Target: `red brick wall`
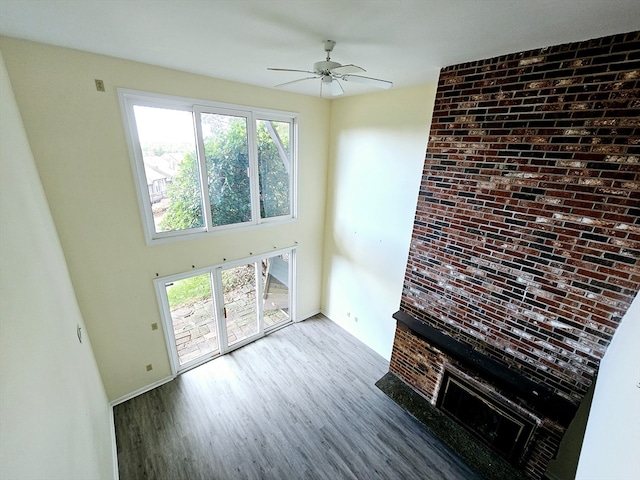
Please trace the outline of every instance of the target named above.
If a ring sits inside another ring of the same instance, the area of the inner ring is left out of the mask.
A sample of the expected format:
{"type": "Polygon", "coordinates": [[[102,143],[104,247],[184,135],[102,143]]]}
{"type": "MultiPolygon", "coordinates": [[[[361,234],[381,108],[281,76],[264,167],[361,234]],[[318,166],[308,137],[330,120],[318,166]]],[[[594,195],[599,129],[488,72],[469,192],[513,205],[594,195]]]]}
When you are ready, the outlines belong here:
{"type": "Polygon", "coordinates": [[[435,405],[440,384],[444,373],[445,355],[435,348],[430,346],[407,329],[399,325],[395,334],[393,353],[391,361],[390,370],[400,377],[417,392],[427,399],[430,403],[435,405]]]}
{"type": "MultiPolygon", "coordinates": [[[[448,67],[441,70],[400,309],[518,369],[523,374],[578,402],[593,380],[600,361],[619,322],[640,286],[640,31],[629,34],[552,47],[448,67]]],[[[398,331],[390,369],[416,388],[433,380],[428,363],[421,364],[422,352],[411,359],[411,341],[398,331]]]]}

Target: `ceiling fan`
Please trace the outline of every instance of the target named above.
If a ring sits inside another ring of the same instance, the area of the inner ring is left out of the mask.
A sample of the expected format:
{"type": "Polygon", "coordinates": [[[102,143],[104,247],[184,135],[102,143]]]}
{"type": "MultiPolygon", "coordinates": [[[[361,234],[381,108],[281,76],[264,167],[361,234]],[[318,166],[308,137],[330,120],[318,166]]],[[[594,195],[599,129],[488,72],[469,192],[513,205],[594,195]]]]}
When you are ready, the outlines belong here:
{"type": "Polygon", "coordinates": [[[326,55],[326,60],[314,63],[313,71],[307,70],[276,68],[269,68],[267,70],[308,73],[314,75],[303,78],[275,85],[275,87],[280,87],[313,79],[321,79],[320,86],[320,97],[323,92],[323,87],[329,90],[331,96],[338,96],[344,94],[344,89],[339,81],[359,83],[373,86],[379,88],[387,89],[393,86],[392,82],[375,78],[359,75],[359,73],[367,72],[362,68],[353,64],[342,65],[330,60],[330,55],[337,43],[332,40],[326,40],[323,42],[326,55]]]}

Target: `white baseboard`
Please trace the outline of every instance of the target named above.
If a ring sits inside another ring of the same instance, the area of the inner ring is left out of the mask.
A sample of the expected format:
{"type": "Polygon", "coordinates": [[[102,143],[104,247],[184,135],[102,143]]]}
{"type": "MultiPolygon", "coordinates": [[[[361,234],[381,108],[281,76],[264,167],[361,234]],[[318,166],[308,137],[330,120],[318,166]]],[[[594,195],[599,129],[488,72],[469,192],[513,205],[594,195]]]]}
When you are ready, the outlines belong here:
{"type": "Polygon", "coordinates": [[[173,380],[176,376],[171,375],[139,389],[123,396],[110,402],[111,408],[117,405],[149,391],[173,380]]]}
{"type": "Polygon", "coordinates": [[[304,316],[297,318],[294,323],[303,321],[308,319],[316,315],[321,313],[321,311],[322,310],[318,309],[304,315],[304,316]]]}

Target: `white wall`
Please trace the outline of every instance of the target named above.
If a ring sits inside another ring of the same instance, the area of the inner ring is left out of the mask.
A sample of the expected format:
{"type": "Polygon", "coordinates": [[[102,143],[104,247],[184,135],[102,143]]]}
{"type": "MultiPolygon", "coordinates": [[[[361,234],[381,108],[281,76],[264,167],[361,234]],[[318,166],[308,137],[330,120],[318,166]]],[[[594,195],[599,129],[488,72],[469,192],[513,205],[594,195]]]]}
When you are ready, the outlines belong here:
{"type": "Polygon", "coordinates": [[[636,480],[640,478],[640,294],[638,294],[620,324],[601,362],[597,379],[577,470],[576,480],[636,480]]]}
{"type": "Polygon", "coordinates": [[[101,479],[114,478],[114,463],[111,440],[110,409],[71,283],[64,257],[34,162],[4,63],[0,54],[0,167],[0,396],[0,479],[101,479]],[[83,329],[83,343],[79,342],[75,332],[78,325],[83,329]]]}
{"type": "Polygon", "coordinates": [[[109,399],[115,400],[168,377],[172,374],[162,329],[152,330],[151,323],[162,324],[153,286],[154,278],[217,264],[271,251],[298,244],[298,319],[317,313],[320,309],[323,231],[324,226],[330,104],[328,100],[246,85],[88,53],[2,37],[2,50],[32,150],[66,257],[79,305],[92,338],[95,355],[109,399]],[[284,225],[160,245],[146,246],[117,93],[117,87],[295,112],[299,113],[299,221],[284,225]],[[106,92],[96,92],[94,79],[104,80],[106,92]],[[153,364],[153,370],[147,371],[146,364],[153,364]]]}
{"type": "Polygon", "coordinates": [[[332,101],[329,181],[325,238],[322,311],[330,318],[384,357],[390,359],[396,321],[390,316],[399,309],[403,281],[433,108],[436,83],[341,99],[332,101]]]}

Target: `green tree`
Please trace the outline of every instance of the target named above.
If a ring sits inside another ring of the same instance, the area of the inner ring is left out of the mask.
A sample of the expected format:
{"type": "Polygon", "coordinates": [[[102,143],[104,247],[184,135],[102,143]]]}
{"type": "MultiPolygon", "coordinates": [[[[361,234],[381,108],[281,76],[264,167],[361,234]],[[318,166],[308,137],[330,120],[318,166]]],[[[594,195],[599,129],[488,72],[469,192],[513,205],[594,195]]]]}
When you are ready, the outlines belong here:
{"type": "MultiPolygon", "coordinates": [[[[266,121],[258,121],[257,138],[260,194],[260,210],[262,219],[289,214],[289,174],[285,163],[290,163],[290,157],[283,161],[274,142],[265,125],[266,121]]],[[[273,127],[285,150],[289,152],[289,123],[272,122],[273,127]]]]}
{"type": "Polygon", "coordinates": [[[200,227],[204,226],[202,203],[200,192],[198,166],[195,153],[187,153],[179,166],[177,175],[173,179],[167,190],[167,195],[170,201],[169,206],[165,215],[159,225],[161,231],[179,230],[200,227]]]}
{"type": "Polygon", "coordinates": [[[220,134],[210,137],[205,145],[205,153],[208,179],[209,197],[213,222],[213,226],[226,225],[251,221],[250,187],[249,174],[249,159],[246,126],[245,120],[236,118],[231,123],[225,134],[220,134]]]}
{"type": "MultiPolygon", "coordinates": [[[[248,146],[245,119],[227,117],[227,121],[223,122],[215,121],[215,127],[212,134],[205,137],[204,144],[210,202],[214,226],[225,225],[251,221],[251,211],[248,146]]],[[[194,154],[186,154],[167,192],[169,206],[160,226],[163,231],[199,227],[203,226],[202,203],[199,185],[198,166],[194,154]]],[[[259,122],[257,134],[261,213],[262,217],[270,217],[289,213],[289,175],[277,149],[263,122],[259,122]]],[[[287,150],[289,141],[288,124],[280,124],[278,130],[283,143],[287,150]]]]}

